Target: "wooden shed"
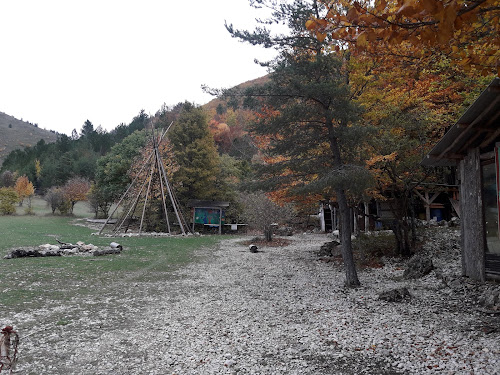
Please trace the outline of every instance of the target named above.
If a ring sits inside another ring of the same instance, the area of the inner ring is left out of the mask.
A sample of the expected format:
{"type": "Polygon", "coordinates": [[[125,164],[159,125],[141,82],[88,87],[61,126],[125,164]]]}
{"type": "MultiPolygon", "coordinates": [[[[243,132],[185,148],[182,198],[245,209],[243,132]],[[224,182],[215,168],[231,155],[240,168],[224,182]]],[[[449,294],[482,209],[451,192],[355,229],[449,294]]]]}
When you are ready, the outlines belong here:
{"type": "Polygon", "coordinates": [[[462,266],[464,275],[477,280],[483,281],[487,278],[500,278],[500,231],[499,227],[500,173],[499,153],[500,143],[500,78],[495,78],[470,107],[434,147],[422,162],[423,166],[454,166],[458,168],[458,174],[460,181],[459,207],[461,222],[462,244],[462,266]]]}

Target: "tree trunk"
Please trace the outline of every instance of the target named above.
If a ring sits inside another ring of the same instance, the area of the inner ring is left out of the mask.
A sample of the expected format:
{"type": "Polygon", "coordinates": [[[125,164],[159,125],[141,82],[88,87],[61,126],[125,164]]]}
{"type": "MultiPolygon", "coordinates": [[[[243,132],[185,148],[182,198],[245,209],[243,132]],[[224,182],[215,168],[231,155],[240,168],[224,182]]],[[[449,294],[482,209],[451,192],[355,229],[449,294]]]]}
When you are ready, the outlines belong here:
{"type": "Polygon", "coordinates": [[[264,229],[264,233],[265,239],[267,242],[271,242],[272,240],[272,227],[270,226],[266,226],[264,229]]]}
{"type": "Polygon", "coordinates": [[[411,246],[413,249],[415,245],[417,240],[416,227],[416,216],[413,195],[410,191],[410,202],[411,222],[410,228],[411,230],[411,246]]]}
{"type": "Polygon", "coordinates": [[[407,258],[411,256],[411,246],[409,238],[409,230],[408,223],[395,219],[392,226],[393,233],[395,234],[396,240],[396,254],[407,258]]]}
{"type": "Polygon", "coordinates": [[[360,284],[357,274],[354,258],[352,251],[351,234],[352,236],[351,223],[351,217],[345,192],[343,189],[336,190],[337,200],[339,205],[341,226],[341,232],[340,236],[341,244],[341,251],[345,269],[346,277],[345,285],[349,287],[359,286],[360,284]]]}
{"type": "MultiPolygon", "coordinates": [[[[357,274],[354,258],[352,251],[351,237],[352,233],[351,226],[352,221],[345,191],[343,187],[337,186],[335,190],[339,207],[340,220],[340,230],[341,250],[346,276],[345,285],[349,287],[359,286],[360,284],[357,274]]],[[[332,153],[333,165],[340,172],[344,167],[341,156],[339,144],[333,127],[333,119],[328,116],[327,113],[326,120],[330,149],[332,153]]]]}

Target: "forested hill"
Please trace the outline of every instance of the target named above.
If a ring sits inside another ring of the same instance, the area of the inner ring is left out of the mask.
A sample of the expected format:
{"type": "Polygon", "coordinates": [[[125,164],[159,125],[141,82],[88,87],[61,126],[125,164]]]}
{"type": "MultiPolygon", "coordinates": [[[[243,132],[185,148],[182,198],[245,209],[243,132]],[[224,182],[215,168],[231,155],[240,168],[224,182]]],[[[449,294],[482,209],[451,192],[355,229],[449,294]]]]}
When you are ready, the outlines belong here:
{"type": "MultiPolygon", "coordinates": [[[[269,81],[269,77],[270,76],[266,75],[256,79],[250,80],[233,87],[239,89],[244,89],[251,86],[261,85],[266,83],[269,81]]],[[[212,110],[216,110],[216,108],[220,105],[224,105],[225,107],[225,102],[219,98],[215,98],[210,101],[202,106],[202,107],[208,111],[212,110]]]]}
{"type": "Polygon", "coordinates": [[[39,128],[38,128],[36,124],[33,124],[19,120],[0,111],[0,166],[7,155],[12,151],[16,149],[20,149],[26,146],[34,146],[39,140],[43,139],[47,142],[55,142],[57,138],[57,133],[39,128]]]}

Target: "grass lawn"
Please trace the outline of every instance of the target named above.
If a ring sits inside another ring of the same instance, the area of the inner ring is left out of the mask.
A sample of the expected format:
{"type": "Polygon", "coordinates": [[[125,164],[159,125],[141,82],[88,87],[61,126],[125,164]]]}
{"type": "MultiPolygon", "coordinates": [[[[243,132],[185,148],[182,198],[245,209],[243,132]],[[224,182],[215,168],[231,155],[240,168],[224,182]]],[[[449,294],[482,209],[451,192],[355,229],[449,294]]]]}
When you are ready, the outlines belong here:
{"type": "Polygon", "coordinates": [[[13,324],[5,320],[10,316],[23,311],[34,311],[48,305],[63,304],[69,301],[94,299],[99,300],[112,290],[119,294],[136,283],[156,282],[170,279],[172,270],[193,260],[194,251],[203,247],[213,247],[221,238],[217,236],[190,237],[166,237],[158,238],[146,237],[124,238],[101,238],[90,234],[96,231],[86,227],[74,225],[75,220],[82,216],[91,216],[83,205],[77,204],[75,211],[76,217],[66,217],[49,215],[50,211],[39,199],[33,202],[35,216],[24,215],[23,207],[18,208],[19,215],[0,217],[0,324],[13,324]],[[37,258],[1,259],[10,248],[18,246],[34,246],[48,243],[57,244],[56,238],[62,241],[74,243],[81,241],[98,245],[106,245],[115,240],[124,246],[124,250],[121,254],[98,257],[86,256],[74,256],[37,258]]]}

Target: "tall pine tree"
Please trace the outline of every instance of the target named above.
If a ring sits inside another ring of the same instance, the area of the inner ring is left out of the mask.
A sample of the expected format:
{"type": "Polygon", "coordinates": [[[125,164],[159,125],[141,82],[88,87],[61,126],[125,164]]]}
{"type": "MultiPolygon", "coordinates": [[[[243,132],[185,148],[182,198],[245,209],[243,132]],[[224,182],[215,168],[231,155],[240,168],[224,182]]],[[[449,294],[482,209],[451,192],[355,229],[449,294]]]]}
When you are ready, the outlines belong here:
{"type": "Polygon", "coordinates": [[[231,26],[226,26],[233,37],[250,43],[279,49],[280,53],[276,60],[268,64],[271,71],[269,83],[240,90],[228,90],[224,94],[232,99],[243,98],[243,104],[254,109],[260,115],[252,131],[264,139],[263,151],[267,154],[269,162],[263,166],[263,178],[275,189],[288,185],[302,185],[306,189],[335,197],[340,209],[342,253],[345,267],[347,287],[359,285],[351,244],[351,219],[348,198],[363,190],[369,180],[368,174],[362,166],[360,155],[363,136],[367,128],[352,126],[358,119],[359,109],[351,99],[347,75],[342,61],[329,51],[325,43],[312,36],[305,28],[305,23],[313,14],[318,15],[321,10],[316,1],[298,0],[290,4],[279,4],[275,6],[272,19],[262,21],[266,24],[285,24],[289,26],[289,34],[273,35],[268,28],[258,28],[253,32],[236,30],[231,26]]]}
{"type": "Polygon", "coordinates": [[[178,198],[182,204],[186,204],[189,199],[201,199],[214,200],[226,198],[227,192],[218,179],[220,175],[220,159],[212,136],[209,130],[207,117],[203,109],[186,101],[177,120],[168,134],[176,160],[179,168],[174,173],[173,178],[178,198]]]}

